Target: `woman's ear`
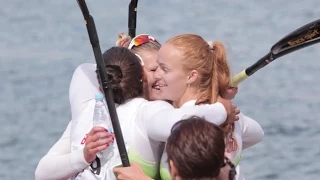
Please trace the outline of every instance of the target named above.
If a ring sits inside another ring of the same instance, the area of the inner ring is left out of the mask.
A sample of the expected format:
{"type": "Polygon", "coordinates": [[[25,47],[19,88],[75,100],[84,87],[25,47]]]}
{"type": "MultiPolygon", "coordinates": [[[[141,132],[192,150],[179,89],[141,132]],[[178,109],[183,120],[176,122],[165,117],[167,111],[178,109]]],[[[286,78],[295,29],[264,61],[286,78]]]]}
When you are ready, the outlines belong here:
{"type": "Polygon", "coordinates": [[[192,70],[189,74],[189,76],[187,78],[187,84],[191,84],[195,82],[198,78],[198,74],[199,75],[197,70],[192,70]]]}
{"type": "Polygon", "coordinates": [[[178,171],[175,165],[171,159],[169,162],[170,167],[170,171],[172,179],[175,180],[180,180],[181,179],[179,175],[178,171]]]}

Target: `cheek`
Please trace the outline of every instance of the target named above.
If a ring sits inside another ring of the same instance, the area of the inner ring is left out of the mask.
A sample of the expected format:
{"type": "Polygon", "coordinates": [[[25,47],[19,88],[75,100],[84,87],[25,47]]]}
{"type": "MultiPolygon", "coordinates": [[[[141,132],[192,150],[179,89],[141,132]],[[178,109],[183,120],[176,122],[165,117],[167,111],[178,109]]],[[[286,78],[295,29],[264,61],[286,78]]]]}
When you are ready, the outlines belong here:
{"type": "Polygon", "coordinates": [[[155,80],[154,79],[154,72],[151,72],[149,71],[145,73],[146,75],[146,79],[147,77],[148,84],[152,85],[153,84],[155,80]]]}
{"type": "Polygon", "coordinates": [[[162,80],[168,85],[172,85],[174,81],[175,83],[176,80],[176,76],[174,74],[170,73],[161,73],[162,80]]]}
{"type": "Polygon", "coordinates": [[[170,74],[169,76],[169,74],[163,78],[169,89],[169,91],[174,92],[178,92],[176,93],[180,92],[184,91],[184,90],[186,87],[184,78],[181,75],[177,74],[170,74]]]}
{"type": "Polygon", "coordinates": [[[172,73],[168,73],[166,76],[166,78],[165,78],[168,83],[179,85],[185,82],[184,75],[183,77],[180,73],[174,72],[170,72],[172,73]]]}
{"type": "Polygon", "coordinates": [[[162,99],[166,99],[172,101],[177,101],[184,93],[186,89],[186,87],[184,79],[178,74],[170,73],[169,71],[169,73],[162,75],[162,81],[168,86],[163,88],[162,87],[161,94],[162,94],[161,97],[162,99]]]}

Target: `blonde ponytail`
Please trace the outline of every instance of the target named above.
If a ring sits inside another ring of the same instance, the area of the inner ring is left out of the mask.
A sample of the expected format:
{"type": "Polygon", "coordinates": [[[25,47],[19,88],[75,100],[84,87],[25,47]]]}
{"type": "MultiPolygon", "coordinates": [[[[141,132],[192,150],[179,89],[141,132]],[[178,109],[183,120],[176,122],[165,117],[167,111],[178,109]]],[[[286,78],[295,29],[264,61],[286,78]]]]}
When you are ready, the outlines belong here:
{"type": "Polygon", "coordinates": [[[130,36],[124,33],[120,33],[119,35],[118,33],[118,38],[116,42],[116,46],[120,46],[128,48],[129,44],[130,44],[131,38],[130,36]]]}

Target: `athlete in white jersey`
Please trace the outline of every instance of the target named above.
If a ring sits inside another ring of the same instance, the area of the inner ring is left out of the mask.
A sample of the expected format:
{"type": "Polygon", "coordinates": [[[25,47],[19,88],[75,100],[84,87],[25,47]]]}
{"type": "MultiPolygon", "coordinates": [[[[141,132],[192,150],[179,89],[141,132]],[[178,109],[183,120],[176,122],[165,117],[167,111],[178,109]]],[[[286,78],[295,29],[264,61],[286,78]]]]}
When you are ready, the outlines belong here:
{"type": "MultiPolygon", "coordinates": [[[[180,108],[193,107],[197,104],[215,103],[217,95],[225,96],[223,95],[229,87],[230,79],[230,73],[224,48],[222,44],[218,42],[214,42],[213,44],[209,44],[199,36],[190,34],[184,34],[169,39],[163,47],[159,50],[157,62],[159,63],[159,67],[155,73],[157,84],[160,88],[161,94],[163,99],[171,100],[175,106],[180,108]]],[[[226,138],[226,150],[231,153],[233,163],[237,166],[237,175],[236,179],[240,180],[244,180],[239,164],[241,157],[241,151],[261,141],[264,133],[261,127],[257,122],[250,118],[240,114],[240,120],[235,122],[227,122],[223,125],[226,138]]],[[[166,180],[171,179],[167,166],[167,158],[165,153],[163,154],[161,168],[161,179],[166,180]]]]}
{"type": "MultiPolygon", "coordinates": [[[[70,135],[71,121],[62,136],[59,140],[40,161],[36,170],[35,175],[36,179],[46,179],[50,178],[55,179],[64,179],[77,173],[85,167],[89,165],[84,158],[83,151],[80,150],[71,154],[70,143],[70,135]],[[52,164],[59,164],[59,166],[52,166],[52,164]],[[50,177],[47,177],[49,173],[50,177]]],[[[95,71],[96,69],[96,64],[83,64],[78,67],[74,73],[73,78],[70,85],[69,96],[71,108],[72,119],[77,119],[80,114],[84,111],[90,101],[93,100],[94,94],[99,93],[99,85],[95,71]]],[[[131,51],[143,58],[144,70],[146,76],[144,84],[148,84],[144,88],[144,93],[146,98],[151,100],[158,99],[157,96],[158,90],[152,86],[153,82],[153,73],[157,67],[156,59],[157,53],[161,46],[161,44],[149,35],[139,35],[131,42],[135,42],[131,46],[131,51]]],[[[116,46],[128,46],[131,40],[129,35],[120,34],[116,46]]]]}
{"type": "MultiPolygon", "coordinates": [[[[236,167],[237,175],[236,174],[236,179],[244,179],[244,177],[239,165],[240,163],[242,150],[243,150],[256,144],[262,140],[264,134],[262,129],[260,125],[255,121],[249,117],[245,116],[241,113],[239,115],[239,121],[236,121],[235,124],[234,135],[236,140],[238,144],[238,148],[234,151],[230,152],[231,158],[233,162],[236,167]]],[[[167,159],[168,161],[168,158],[166,152],[164,152],[161,159],[161,165],[160,169],[161,177],[162,180],[171,180],[167,159]]],[[[195,105],[196,100],[191,100],[182,105],[180,108],[191,107],[195,105]]]]}
{"type": "MultiPolygon", "coordinates": [[[[131,160],[139,162],[147,174],[151,177],[156,177],[157,171],[157,166],[159,150],[159,142],[149,139],[156,134],[160,134],[159,132],[168,137],[173,124],[187,115],[198,115],[206,117],[211,117],[211,121],[215,123],[220,124],[224,122],[226,118],[226,113],[223,105],[219,103],[212,105],[201,106],[182,109],[175,109],[168,103],[161,101],[148,102],[142,98],[134,98],[119,106],[117,109],[124,137],[127,143],[129,156],[131,160]],[[152,130],[153,122],[157,124],[165,121],[164,125],[158,127],[157,131],[152,130]]],[[[101,167],[107,167],[106,171],[101,170],[99,174],[90,172],[92,170],[96,172],[97,167],[87,166],[89,165],[81,154],[84,144],[82,143],[85,136],[90,130],[92,126],[92,116],[94,104],[93,98],[95,93],[90,96],[85,97],[82,92],[90,93],[90,86],[94,85],[93,76],[84,75],[90,71],[86,71],[91,68],[92,75],[96,67],[88,63],[77,68],[72,81],[77,82],[77,79],[81,80],[82,87],[83,92],[78,90],[81,86],[78,88],[71,83],[70,90],[70,100],[73,100],[79,104],[73,111],[73,120],[71,125],[69,125],[61,140],[64,140],[64,143],[58,142],[40,162],[36,172],[36,178],[41,180],[43,176],[47,179],[53,179],[71,177],[83,169],[85,170],[79,173],[77,178],[94,176],[99,179],[101,174],[105,177],[114,178],[112,171],[112,167],[119,164],[119,159],[116,154],[115,158],[109,162],[100,162],[101,167]],[[47,163],[54,161],[52,156],[54,153],[57,159],[56,163],[67,164],[70,166],[64,166],[62,170],[57,167],[46,167],[47,163]],[[64,153],[58,151],[59,145],[65,145],[70,137],[67,136],[71,131],[71,152],[66,149],[64,153]],[[65,159],[58,158],[60,155],[65,157],[65,159]],[[62,173],[50,174],[57,171],[62,173]],[[89,87],[88,89],[83,89],[85,87],[89,87]],[[77,162],[77,164],[72,163],[77,162]]],[[[124,71],[122,77],[127,77],[124,71]]],[[[115,147],[115,154],[117,152],[115,147]]]]}
{"type": "MultiPolygon", "coordinates": [[[[171,135],[167,138],[166,151],[168,155],[167,163],[170,167],[170,173],[173,179],[185,180],[188,179],[206,180],[210,179],[219,180],[234,180],[236,172],[234,166],[229,159],[230,155],[225,152],[224,134],[222,129],[218,126],[212,123],[206,122],[205,119],[194,116],[177,122],[171,130],[171,135]]],[[[114,168],[114,172],[118,173],[118,180],[153,180],[145,175],[140,167],[136,164],[132,164],[130,167],[120,168],[114,168]]]]}
{"type": "MultiPolygon", "coordinates": [[[[234,132],[236,140],[237,140],[238,146],[237,150],[230,153],[230,157],[229,158],[233,159],[234,164],[237,172],[236,179],[245,179],[239,165],[241,158],[241,154],[242,150],[246,149],[254,145],[262,140],[264,134],[262,129],[260,125],[255,121],[249,117],[244,116],[241,112],[239,116],[240,120],[235,122],[235,128],[234,132]]],[[[172,179],[169,171],[169,167],[167,154],[168,153],[164,152],[161,159],[161,166],[160,171],[162,180],[168,180],[172,179]]],[[[133,174],[132,171],[137,171],[137,173],[134,173],[134,176],[129,179],[136,180],[140,179],[144,177],[143,175],[139,174],[137,167],[133,167],[132,170],[124,169],[122,171],[121,167],[118,171],[122,173],[122,176],[127,177],[133,174]]],[[[164,137],[161,133],[157,134],[152,134],[154,139],[161,141],[163,141],[165,136],[164,137]]],[[[181,108],[187,107],[187,106],[191,107],[195,105],[196,100],[191,100],[183,105],[181,108]]],[[[231,97],[228,98],[232,99],[236,93],[231,92],[231,97]]],[[[154,127],[158,126],[154,123],[154,127]]],[[[156,131],[156,128],[152,129],[156,131]]]]}

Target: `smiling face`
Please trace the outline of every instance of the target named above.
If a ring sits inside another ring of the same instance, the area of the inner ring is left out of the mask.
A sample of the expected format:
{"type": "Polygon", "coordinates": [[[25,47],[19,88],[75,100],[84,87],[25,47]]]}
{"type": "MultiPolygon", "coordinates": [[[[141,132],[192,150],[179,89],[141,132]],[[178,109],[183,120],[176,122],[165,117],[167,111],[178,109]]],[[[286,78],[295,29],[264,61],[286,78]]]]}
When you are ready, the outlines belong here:
{"type": "Polygon", "coordinates": [[[219,92],[224,92],[228,87],[230,80],[229,68],[227,63],[225,50],[222,44],[218,42],[214,42],[210,45],[200,36],[192,34],[183,34],[171,38],[160,48],[157,61],[159,66],[155,74],[157,88],[160,90],[161,98],[173,101],[174,107],[179,107],[189,100],[197,100],[196,104],[207,103],[215,103],[219,92]]]}
{"type": "Polygon", "coordinates": [[[154,73],[158,66],[157,62],[156,62],[158,50],[160,49],[161,45],[155,38],[150,35],[146,34],[140,34],[133,38],[129,44],[128,48],[133,52],[140,57],[143,63],[144,73],[143,81],[144,97],[148,100],[161,100],[161,98],[157,95],[159,94],[159,90],[154,87],[155,81],[154,77],[154,73]]]}
{"type": "Polygon", "coordinates": [[[158,68],[158,64],[156,61],[158,55],[158,51],[154,50],[152,51],[143,51],[139,53],[139,57],[140,55],[143,60],[144,66],[143,65],[145,75],[144,82],[144,90],[145,98],[149,100],[162,100],[160,94],[160,90],[154,86],[154,85],[156,81],[154,77],[154,74],[157,68],[158,68]]]}
{"type": "Polygon", "coordinates": [[[189,84],[193,82],[191,77],[192,75],[192,71],[186,71],[181,63],[182,56],[181,51],[174,46],[168,43],[167,43],[158,51],[158,57],[157,62],[159,66],[155,73],[155,78],[157,82],[155,87],[160,90],[160,98],[169,100],[174,102],[174,104],[178,104],[188,92],[189,84]]]}

